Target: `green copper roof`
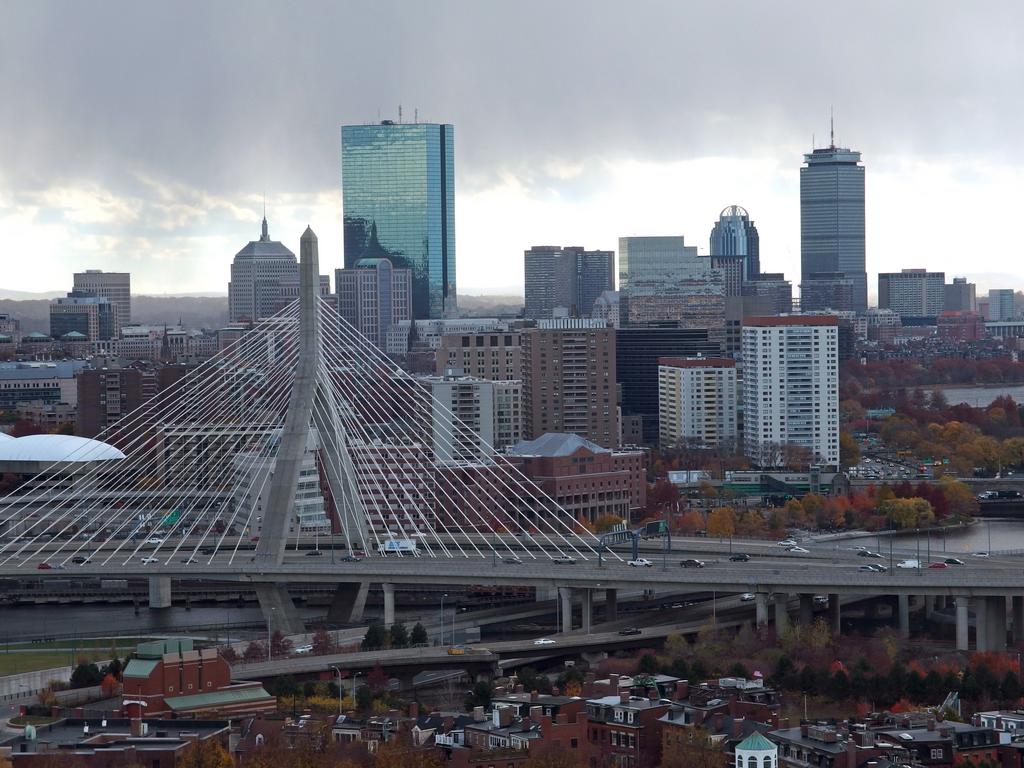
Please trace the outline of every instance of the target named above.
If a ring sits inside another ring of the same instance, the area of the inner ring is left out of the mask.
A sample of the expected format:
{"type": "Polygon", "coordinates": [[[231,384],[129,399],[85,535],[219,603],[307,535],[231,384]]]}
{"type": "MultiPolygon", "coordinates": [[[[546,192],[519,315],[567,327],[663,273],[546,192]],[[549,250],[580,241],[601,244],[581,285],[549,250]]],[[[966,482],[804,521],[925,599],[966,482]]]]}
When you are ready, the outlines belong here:
{"type": "Polygon", "coordinates": [[[174,697],[165,697],[165,701],[172,711],[207,709],[222,705],[231,705],[253,701],[258,701],[272,698],[268,692],[261,686],[248,686],[246,687],[230,688],[212,692],[174,697]]]}
{"type": "Polygon", "coordinates": [[[123,676],[133,678],[148,678],[157,665],[161,661],[158,659],[144,659],[134,658],[129,661],[124,670],[123,676]]]}
{"type": "Polygon", "coordinates": [[[736,749],[753,750],[776,750],[778,746],[760,733],[755,731],[741,742],[737,745],[736,749]]]}

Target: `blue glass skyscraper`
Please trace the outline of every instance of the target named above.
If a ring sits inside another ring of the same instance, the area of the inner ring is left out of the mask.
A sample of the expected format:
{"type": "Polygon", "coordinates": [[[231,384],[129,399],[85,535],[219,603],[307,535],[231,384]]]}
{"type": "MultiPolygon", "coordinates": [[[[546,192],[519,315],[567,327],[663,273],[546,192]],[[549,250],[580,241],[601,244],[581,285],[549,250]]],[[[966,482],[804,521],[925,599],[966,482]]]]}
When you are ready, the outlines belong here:
{"type": "Polygon", "coordinates": [[[456,315],[456,264],[454,218],[454,141],[452,125],[424,123],[406,124],[384,121],[379,124],[343,126],[341,132],[345,267],[350,269],[361,259],[387,257],[396,268],[409,268],[412,272],[412,312],[415,319],[438,318],[456,315]]]}

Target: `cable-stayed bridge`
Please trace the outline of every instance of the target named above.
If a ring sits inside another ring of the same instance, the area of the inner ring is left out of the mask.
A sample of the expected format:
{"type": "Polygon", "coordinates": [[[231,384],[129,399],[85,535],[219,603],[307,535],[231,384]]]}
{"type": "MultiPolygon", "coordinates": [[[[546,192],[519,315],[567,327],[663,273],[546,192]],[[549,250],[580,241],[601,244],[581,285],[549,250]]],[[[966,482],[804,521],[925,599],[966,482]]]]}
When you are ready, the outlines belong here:
{"type": "MultiPolygon", "coordinates": [[[[418,559],[424,580],[441,580],[453,559],[551,561],[556,558],[597,559],[598,540],[506,459],[342,318],[319,294],[317,238],[309,227],[300,240],[300,298],[97,436],[105,445],[83,443],[76,457],[87,469],[65,478],[56,464],[0,500],[0,572],[79,564],[122,573],[148,573],[173,564],[201,578],[222,568],[267,571],[283,565],[288,547],[324,530],[350,559],[418,559]]],[[[261,603],[281,616],[293,615],[285,586],[260,585],[261,603]]]]}

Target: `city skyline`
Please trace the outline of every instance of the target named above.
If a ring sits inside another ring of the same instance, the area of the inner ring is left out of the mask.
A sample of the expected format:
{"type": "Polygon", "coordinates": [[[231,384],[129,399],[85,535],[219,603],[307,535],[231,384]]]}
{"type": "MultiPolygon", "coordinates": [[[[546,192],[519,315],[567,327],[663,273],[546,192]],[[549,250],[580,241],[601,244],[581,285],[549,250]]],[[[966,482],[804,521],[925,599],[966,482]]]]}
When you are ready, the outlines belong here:
{"type": "Polygon", "coordinates": [[[806,2],[770,9],[752,5],[731,21],[735,33],[724,41],[694,37],[684,55],[659,42],[718,22],[721,11],[709,2],[669,10],[642,2],[628,20],[613,11],[581,15],[571,3],[554,10],[542,31],[531,21],[541,7],[526,5],[515,13],[450,4],[426,10],[322,8],[294,13],[268,6],[255,13],[185,4],[173,13],[109,2],[87,11],[40,3],[16,7],[0,38],[13,63],[0,80],[0,94],[21,118],[0,133],[0,240],[12,254],[30,248],[53,272],[13,263],[3,287],[28,291],[58,290],[53,275],[89,268],[131,272],[139,293],[223,292],[232,256],[258,226],[264,192],[277,236],[292,249],[307,222],[322,232],[325,270],[342,266],[341,197],[337,189],[337,131],[344,124],[399,118],[450,123],[459,131],[458,197],[459,288],[465,294],[521,292],[520,253],[535,243],[564,242],[611,250],[620,236],[681,234],[699,245],[723,206],[737,202],[756,219],[762,242],[762,269],[799,281],[799,168],[802,155],[827,143],[829,106],[835,104],[837,142],[858,148],[867,167],[867,285],[910,252],[926,252],[928,269],[967,276],[984,290],[1024,281],[1007,260],[994,219],[1012,220],[1024,177],[1005,126],[1017,123],[1020,107],[1003,95],[1012,91],[1021,62],[1012,31],[1024,11],[1014,3],[984,17],[954,4],[861,8],[857,25],[833,24],[835,14],[806,2]],[[515,56],[523,40],[542,51],[569,29],[599,38],[620,34],[632,53],[621,67],[617,51],[590,52],[571,70],[553,55],[515,56]],[[311,34],[305,53],[272,69],[239,40],[287,34],[300,28],[311,34]],[[327,42],[352,23],[370,31],[338,54],[327,42]],[[399,38],[393,62],[379,60],[383,31],[399,38]],[[45,55],[30,42],[45,28],[55,38],[45,55]],[[414,32],[423,28],[445,30],[444,44],[414,32]],[[958,268],[967,250],[977,254],[970,273],[958,268]],[[744,100],[730,98],[729,80],[742,84],[744,100]],[[913,221],[942,221],[942,227],[906,227],[913,221]],[[690,61],[717,61],[716,69],[687,66],[690,61]],[[180,39],[190,39],[188,58],[177,51],[180,39]],[[599,104],[581,95],[601,91],[599,104]]]}

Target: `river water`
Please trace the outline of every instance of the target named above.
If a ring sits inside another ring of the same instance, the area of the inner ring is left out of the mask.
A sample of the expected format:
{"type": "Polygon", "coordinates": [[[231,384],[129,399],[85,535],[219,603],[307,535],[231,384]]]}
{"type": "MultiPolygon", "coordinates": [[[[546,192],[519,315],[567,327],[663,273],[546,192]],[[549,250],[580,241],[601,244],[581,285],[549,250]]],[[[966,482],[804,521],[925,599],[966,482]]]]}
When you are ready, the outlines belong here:
{"type": "Polygon", "coordinates": [[[922,558],[930,550],[933,556],[944,551],[951,556],[969,555],[974,552],[989,551],[1024,550],[1024,521],[1001,519],[983,519],[973,525],[960,527],[930,534],[910,532],[889,537],[866,534],[808,546],[822,547],[837,544],[840,548],[861,545],[885,553],[889,548],[888,539],[893,538],[894,547],[903,550],[916,549],[919,541],[922,558]]]}
{"type": "Polygon", "coordinates": [[[1017,384],[1013,385],[993,385],[949,386],[935,387],[943,392],[949,404],[954,405],[961,403],[965,403],[973,407],[986,407],[999,396],[1008,395],[1018,403],[1024,402],[1024,384],[1017,384]]]}

